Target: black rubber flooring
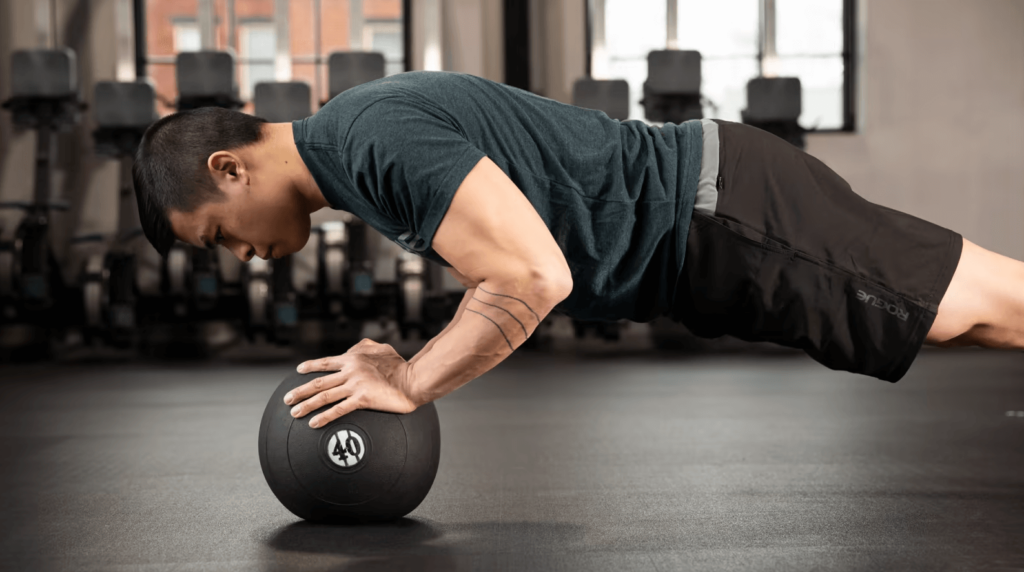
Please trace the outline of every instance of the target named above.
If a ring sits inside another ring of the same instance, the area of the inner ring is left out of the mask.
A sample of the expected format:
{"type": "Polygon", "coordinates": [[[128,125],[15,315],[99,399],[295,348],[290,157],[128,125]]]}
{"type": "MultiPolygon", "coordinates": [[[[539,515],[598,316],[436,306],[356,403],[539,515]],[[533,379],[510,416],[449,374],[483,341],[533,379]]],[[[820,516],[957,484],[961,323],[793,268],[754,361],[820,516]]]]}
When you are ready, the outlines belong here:
{"type": "Polygon", "coordinates": [[[824,369],[803,357],[777,356],[569,358],[523,353],[437,403],[442,425],[442,460],[433,490],[411,517],[392,525],[342,527],[309,525],[297,520],[278,503],[263,480],[256,451],[257,428],[266,399],[292,365],[223,363],[34,365],[0,367],[0,570],[244,571],[297,570],[611,570],[1024,570],[1024,355],[981,351],[924,353],[908,376],[896,385],[824,369]]]}

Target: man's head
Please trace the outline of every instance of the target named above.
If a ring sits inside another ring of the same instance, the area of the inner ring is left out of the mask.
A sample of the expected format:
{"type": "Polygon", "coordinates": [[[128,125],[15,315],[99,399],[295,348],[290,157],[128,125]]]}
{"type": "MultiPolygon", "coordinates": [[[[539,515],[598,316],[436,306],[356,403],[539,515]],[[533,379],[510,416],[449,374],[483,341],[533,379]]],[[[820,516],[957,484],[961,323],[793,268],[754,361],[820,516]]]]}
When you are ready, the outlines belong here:
{"type": "Polygon", "coordinates": [[[214,247],[220,243],[243,261],[255,256],[266,258],[282,256],[299,250],[308,241],[310,206],[300,190],[297,169],[305,169],[294,147],[289,124],[269,124],[264,120],[244,113],[217,108],[202,108],[173,114],[159,120],[148,129],[138,149],[133,168],[133,177],[143,231],[154,247],[165,257],[176,239],[198,246],[214,247]]]}

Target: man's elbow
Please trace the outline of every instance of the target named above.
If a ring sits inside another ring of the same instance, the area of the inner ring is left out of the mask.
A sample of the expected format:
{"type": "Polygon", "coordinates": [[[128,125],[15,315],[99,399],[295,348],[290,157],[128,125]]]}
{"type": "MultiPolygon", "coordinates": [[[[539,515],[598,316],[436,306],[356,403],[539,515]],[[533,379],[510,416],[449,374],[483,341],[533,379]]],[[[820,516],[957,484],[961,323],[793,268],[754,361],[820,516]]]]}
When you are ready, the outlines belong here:
{"type": "Polygon", "coordinates": [[[560,272],[549,279],[549,290],[555,304],[559,303],[569,297],[573,289],[573,278],[567,267],[564,272],[560,272]]]}
{"type": "Polygon", "coordinates": [[[567,265],[511,264],[502,267],[500,272],[495,273],[481,281],[484,291],[514,297],[528,304],[530,308],[539,314],[546,314],[571,294],[573,287],[573,279],[567,265]]]}
{"type": "Polygon", "coordinates": [[[554,269],[548,268],[531,270],[529,282],[531,286],[530,291],[533,298],[549,310],[564,300],[571,294],[573,287],[572,276],[567,267],[554,269]]]}

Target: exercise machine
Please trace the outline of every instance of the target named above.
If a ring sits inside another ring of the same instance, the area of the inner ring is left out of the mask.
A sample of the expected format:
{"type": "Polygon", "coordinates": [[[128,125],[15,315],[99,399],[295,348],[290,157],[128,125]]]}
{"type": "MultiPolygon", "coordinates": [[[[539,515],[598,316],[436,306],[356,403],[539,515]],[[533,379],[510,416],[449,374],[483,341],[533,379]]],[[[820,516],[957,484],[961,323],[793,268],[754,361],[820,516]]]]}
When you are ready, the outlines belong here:
{"type": "MultiPolygon", "coordinates": [[[[146,81],[132,82],[101,81],[96,84],[94,92],[94,117],[97,127],[93,134],[97,154],[109,157],[118,163],[118,222],[114,236],[93,238],[107,243],[105,248],[88,256],[81,273],[84,326],[83,332],[90,341],[101,341],[116,347],[129,347],[136,341],[139,294],[136,285],[136,252],[140,249],[153,249],[144,238],[133,188],[131,171],[134,154],[147,128],[157,119],[155,90],[152,85],[146,81]]],[[[160,303],[150,300],[150,305],[160,303]]],[[[79,241],[94,237],[82,237],[79,241]]]]}
{"type": "Polygon", "coordinates": [[[573,87],[573,105],[580,107],[602,111],[606,113],[610,118],[622,121],[627,120],[629,116],[629,86],[626,80],[600,80],[586,77],[577,80],[573,87]]]}
{"type": "Polygon", "coordinates": [[[702,58],[700,52],[689,50],[656,50],[648,53],[648,77],[643,87],[644,98],[640,101],[645,110],[645,117],[650,121],[680,123],[690,120],[703,118],[701,94],[702,70],[702,58]]]}
{"type": "Polygon", "coordinates": [[[741,113],[743,123],[754,126],[774,134],[800,148],[805,148],[805,130],[798,122],[802,109],[802,91],[800,78],[758,77],[749,81],[747,85],[747,107],[741,113]]]}
{"type": "Polygon", "coordinates": [[[13,123],[19,128],[35,130],[37,138],[34,171],[34,193],[31,202],[0,202],[0,208],[15,208],[25,211],[24,216],[13,233],[4,232],[0,247],[0,323],[29,323],[48,329],[64,325],[67,313],[61,306],[66,299],[64,280],[55,260],[50,241],[51,211],[68,209],[67,202],[51,198],[51,174],[56,132],[69,129],[77,123],[83,106],[78,89],[76,55],[71,49],[63,48],[48,50],[20,50],[13,53],[11,59],[11,97],[2,105],[12,113],[13,123]]]}

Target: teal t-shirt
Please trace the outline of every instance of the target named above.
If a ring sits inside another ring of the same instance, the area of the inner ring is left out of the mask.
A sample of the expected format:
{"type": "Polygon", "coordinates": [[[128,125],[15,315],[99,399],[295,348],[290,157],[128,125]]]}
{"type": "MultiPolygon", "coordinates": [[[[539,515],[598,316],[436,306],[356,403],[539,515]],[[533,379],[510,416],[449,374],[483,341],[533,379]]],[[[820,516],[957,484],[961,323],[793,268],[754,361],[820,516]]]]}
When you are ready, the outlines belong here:
{"type": "Polygon", "coordinates": [[[293,123],[293,133],[300,154],[331,207],[351,212],[405,249],[442,264],[448,265],[431,247],[433,237],[462,181],[483,157],[488,157],[518,186],[547,225],[566,258],[574,279],[573,293],[555,309],[578,319],[648,321],[669,311],[682,264],[701,163],[702,129],[699,120],[656,127],[640,121],[616,121],[601,112],[564,104],[512,87],[470,75],[447,72],[406,72],[351,88],[332,99],[311,117],[293,123]]]}

